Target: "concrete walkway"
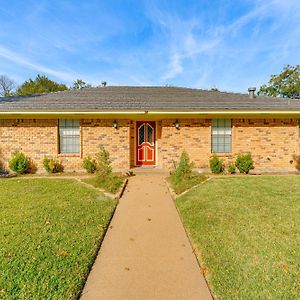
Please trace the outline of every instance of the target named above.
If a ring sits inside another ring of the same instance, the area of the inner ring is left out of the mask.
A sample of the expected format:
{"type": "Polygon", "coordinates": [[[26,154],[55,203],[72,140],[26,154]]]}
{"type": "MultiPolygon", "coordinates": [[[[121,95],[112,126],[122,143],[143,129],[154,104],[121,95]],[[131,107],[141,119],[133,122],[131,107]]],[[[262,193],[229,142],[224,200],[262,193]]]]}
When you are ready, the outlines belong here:
{"type": "Polygon", "coordinates": [[[95,263],[89,276],[81,297],[82,300],[107,299],[111,300],[120,299],[164,299],[190,299],[212,299],[204,278],[201,272],[175,207],[163,180],[165,173],[151,171],[151,172],[139,173],[130,179],[126,190],[118,206],[95,263]]]}

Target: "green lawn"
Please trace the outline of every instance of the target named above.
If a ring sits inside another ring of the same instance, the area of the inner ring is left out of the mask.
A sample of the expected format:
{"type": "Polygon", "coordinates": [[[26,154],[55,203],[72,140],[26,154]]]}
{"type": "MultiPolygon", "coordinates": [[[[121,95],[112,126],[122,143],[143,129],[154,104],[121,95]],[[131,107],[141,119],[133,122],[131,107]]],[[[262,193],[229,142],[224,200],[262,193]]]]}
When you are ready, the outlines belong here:
{"type": "Polygon", "coordinates": [[[116,201],[107,198],[96,191],[88,188],[73,180],[59,179],[1,179],[0,185],[0,299],[76,299],[84,285],[87,274],[93,262],[106,228],[116,205],[116,201]]]}
{"type": "Polygon", "coordinates": [[[208,280],[217,299],[300,299],[300,177],[294,176],[284,177],[274,176],[256,177],[249,176],[220,179],[214,179],[180,197],[176,201],[181,217],[202,262],[208,280]]]}
{"type": "Polygon", "coordinates": [[[172,188],[177,195],[178,193],[178,195],[191,188],[199,184],[205,180],[206,180],[206,177],[203,175],[197,173],[193,173],[190,178],[181,178],[177,179],[174,173],[167,178],[167,179],[170,183],[172,188]]]}

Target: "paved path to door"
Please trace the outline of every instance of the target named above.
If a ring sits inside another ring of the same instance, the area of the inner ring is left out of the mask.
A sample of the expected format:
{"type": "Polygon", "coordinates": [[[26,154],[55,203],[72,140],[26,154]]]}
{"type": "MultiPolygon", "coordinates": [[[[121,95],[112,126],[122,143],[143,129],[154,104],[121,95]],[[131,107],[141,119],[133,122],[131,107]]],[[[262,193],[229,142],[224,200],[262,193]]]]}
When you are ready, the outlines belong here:
{"type": "Polygon", "coordinates": [[[120,201],[95,263],[89,276],[81,298],[83,300],[94,300],[99,299],[103,300],[128,299],[160,299],[165,300],[170,299],[191,300],[212,299],[189,242],[175,207],[163,179],[166,174],[145,172],[131,178],[124,194],[120,201]]]}

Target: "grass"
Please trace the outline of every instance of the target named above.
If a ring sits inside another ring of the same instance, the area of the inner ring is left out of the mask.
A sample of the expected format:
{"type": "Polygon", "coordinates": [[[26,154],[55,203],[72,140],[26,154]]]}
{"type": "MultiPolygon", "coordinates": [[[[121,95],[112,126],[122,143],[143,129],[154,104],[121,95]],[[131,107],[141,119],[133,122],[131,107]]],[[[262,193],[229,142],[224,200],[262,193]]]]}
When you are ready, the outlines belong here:
{"type": "Polygon", "coordinates": [[[170,182],[172,188],[176,194],[180,194],[198,184],[199,184],[205,180],[207,178],[203,175],[202,175],[195,173],[192,174],[191,177],[187,178],[180,178],[180,180],[177,179],[174,175],[174,173],[168,177],[168,181],[170,182]]]}
{"type": "Polygon", "coordinates": [[[96,175],[92,177],[85,179],[81,180],[98,188],[103,189],[108,192],[113,193],[117,193],[120,189],[125,180],[124,176],[117,174],[111,174],[111,175],[103,177],[98,176],[96,175]]]}
{"type": "Polygon", "coordinates": [[[85,280],[101,242],[107,226],[117,202],[108,198],[94,190],[88,188],[73,180],[59,179],[1,179],[0,184],[0,284],[0,299],[76,299],[84,286],[85,280]]]}
{"type": "Polygon", "coordinates": [[[266,176],[262,177],[240,177],[220,179],[214,179],[176,199],[177,206],[184,224],[191,239],[196,248],[208,280],[217,299],[300,299],[300,293],[300,177],[294,176],[285,177],[266,176]]]}

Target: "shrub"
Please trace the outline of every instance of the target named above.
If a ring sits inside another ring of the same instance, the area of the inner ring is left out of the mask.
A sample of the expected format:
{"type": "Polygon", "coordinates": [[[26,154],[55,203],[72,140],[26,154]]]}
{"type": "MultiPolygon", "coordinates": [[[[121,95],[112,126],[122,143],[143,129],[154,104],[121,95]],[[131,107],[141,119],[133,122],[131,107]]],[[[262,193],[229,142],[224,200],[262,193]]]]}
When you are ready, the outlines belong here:
{"type": "Polygon", "coordinates": [[[35,163],[30,159],[29,160],[29,166],[27,170],[27,173],[36,173],[37,169],[37,167],[35,163]]]}
{"type": "Polygon", "coordinates": [[[179,179],[186,178],[190,178],[192,174],[192,170],[194,166],[194,163],[189,161],[191,160],[190,159],[188,153],[185,151],[183,151],[181,155],[179,163],[174,173],[174,177],[179,180],[179,179]]]}
{"type": "Polygon", "coordinates": [[[252,153],[248,153],[246,154],[242,154],[238,155],[238,156],[235,163],[236,166],[240,172],[240,173],[244,173],[248,174],[250,170],[254,168],[253,161],[251,154],[252,153]]]}
{"type": "Polygon", "coordinates": [[[231,162],[228,168],[228,172],[231,174],[235,174],[236,172],[236,168],[234,163],[232,162],[231,162]]]}
{"type": "Polygon", "coordinates": [[[94,159],[93,159],[89,156],[85,158],[83,162],[83,167],[87,172],[88,173],[94,173],[96,170],[96,163],[94,159]]]}
{"type": "Polygon", "coordinates": [[[171,173],[170,177],[168,177],[168,181],[170,182],[172,187],[176,194],[179,194],[189,189],[205,180],[205,176],[199,174],[195,172],[193,172],[194,163],[190,161],[189,154],[185,151],[183,151],[181,155],[179,163],[175,171],[171,173]]]}
{"type": "Polygon", "coordinates": [[[124,181],[124,175],[120,174],[113,173],[113,171],[109,157],[109,152],[102,147],[99,153],[96,154],[95,160],[88,156],[84,159],[83,166],[87,171],[88,173],[92,173],[96,172],[96,176],[85,180],[84,181],[97,187],[105,190],[112,193],[116,193],[122,185],[124,181]]]}
{"type": "Polygon", "coordinates": [[[112,172],[111,162],[109,158],[109,152],[102,147],[101,151],[100,152],[96,154],[96,167],[97,175],[101,177],[104,177],[110,175],[112,172]]]}
{"type": "Polygon", "coordinates": [[[59,161],[57,159],[53,158],[49,158],[45,157],[43,161],[43,163],[45,170],[49,173],[56,173],[61,172],[63,171],[63,167],[59,161]]]}
{"type": "Polygon", "coordinates": [[[29,170],[30,164],[30,159],[23,153],[19,151],[15,152],[14,152],[9,162],[9,168],[19,174],[23,174],[27,172],[29,170]]]}
{"type": "Polygon", "coordinates": [[[224,170],[224,163],[222,159],[220,159],[215,155],[213,155],[210,160],[209,162],[211,171],[215,174],[219,174],[223,172],[224,170]]]}

